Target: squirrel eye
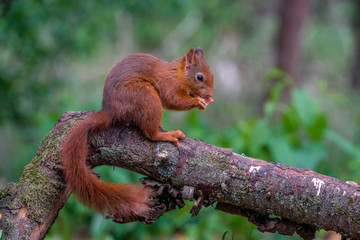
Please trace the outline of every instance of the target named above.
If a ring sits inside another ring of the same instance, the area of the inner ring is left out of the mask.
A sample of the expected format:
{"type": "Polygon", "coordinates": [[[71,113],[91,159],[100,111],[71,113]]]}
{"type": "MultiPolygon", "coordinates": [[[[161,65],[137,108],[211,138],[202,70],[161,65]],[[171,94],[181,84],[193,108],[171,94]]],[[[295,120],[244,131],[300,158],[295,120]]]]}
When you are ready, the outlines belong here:
{"type": "Polygon", "coordinates": [[[197,80],[198,80],[202,82],[204,80],[204,76],[201,74],[199,74],[196,76],[197,80]]]}

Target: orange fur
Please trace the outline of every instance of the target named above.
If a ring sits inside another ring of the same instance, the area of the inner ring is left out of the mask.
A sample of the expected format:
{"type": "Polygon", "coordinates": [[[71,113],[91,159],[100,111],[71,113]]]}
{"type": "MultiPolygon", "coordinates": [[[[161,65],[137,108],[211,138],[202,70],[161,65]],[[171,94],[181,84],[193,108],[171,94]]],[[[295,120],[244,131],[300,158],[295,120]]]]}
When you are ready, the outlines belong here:
{"type": "Polygon", "coordinates": [[[202,49],[190,50],[186,55],[178,58],[169,63],[147,54],[136,54],[130,55],[117,63],[108,76],[104,88],[102,109],[75,125],[65,140],[62,146],[61,156],[66,180],[70,188],[85,205],[102,213],[115,211],[117,215],[128,218],[134,216],[143,216],[149,213],[149,199],[152,195],[152,190],[135,185],[123,184],[116,184],[100,181],[86,165],[86,159],[88,147],[88,137],[89,133],[100,131],[114,124],[129,124],[139,127],[148,138],[154,141],[169,141],[177,145],[186,136],[180,131],[160,132],[159,130],[162,114],[162,108],[173,110],[186,110],[196,107],[203,110],[212,102],[213,84],[213,76],[203,57],[202,49]],[[199,80],[198,74],[204,76],[199,80]]]}

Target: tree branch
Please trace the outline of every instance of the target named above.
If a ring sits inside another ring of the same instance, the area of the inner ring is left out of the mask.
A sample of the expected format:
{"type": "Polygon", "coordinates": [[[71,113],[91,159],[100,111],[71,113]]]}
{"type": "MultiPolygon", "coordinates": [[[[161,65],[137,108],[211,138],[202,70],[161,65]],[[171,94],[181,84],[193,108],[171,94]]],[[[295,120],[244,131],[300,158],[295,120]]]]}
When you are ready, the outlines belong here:
{"type": "MultiPolygon", "coordinates": [[[[91,144],[88,164],[92,167],[103,165],[122,167],[152,177],[141,181],[157,190],[159,196],[154,199],[153,219],[138,219],[146,223],[152,223],[165,212],[183,206],[183,199],[197,200],[191,212],[195,216],[203,206],[215,205],[217,210],[244,216],[257,225],[260,231],[278,232],[282,234],[291,235],[296,232],[305,239],[312,239],[316,230],[321,229],[331,230],[341,233],[344,238],[360,239],[360,187],[355,183],[346,183],[340,180],[319,174],[309,170],[260,160],[233,153],[231,149],[225,149],[187,138],[182,141],[179,147],[163,142],[152,142],[145,138],[137,129],[124,127],[112,127],[89,138],[91,144]],[[271,219],[269,215],[279,216],[271,219]]],[[[6,235],[6,239],[43,239],[71,193],[66,188],[59,157],[61,142],[75,123],[91,114],[91,112],[70,112],[63,115],[42,142],[36,155],[32,161],[26,168],[18,183],[11,183],[0,191],[0,227],[6,235]]],[[[118,222],[127,222],[110,214],[108,217],[118,222]]]]}

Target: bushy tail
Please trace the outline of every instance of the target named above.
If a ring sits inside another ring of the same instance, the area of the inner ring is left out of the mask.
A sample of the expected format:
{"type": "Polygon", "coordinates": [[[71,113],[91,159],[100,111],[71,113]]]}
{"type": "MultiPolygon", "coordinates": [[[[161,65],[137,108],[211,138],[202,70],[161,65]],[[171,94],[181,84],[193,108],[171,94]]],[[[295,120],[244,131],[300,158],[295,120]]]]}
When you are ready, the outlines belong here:
{"type": "Polygon", "coordinates": [[[100,111],[93,114],[84,120],[76,124],[70,132],[62,145],[61,156],[63,166],[66,180],[69,187],[82,202],[89,207],[103,214],[106,212],[116,212],[117,216],[124,217],[129,217],[137,215],[142,216],[146,215],[149,210],[149,199],[151,192],[139,185],[123,184],[116,184],[100,181],[90,169],[86,166],[86,158],[88,150],[88,136],[89,132],[107,128],[111,123],[111,118],[105,111],[100,111]]]}

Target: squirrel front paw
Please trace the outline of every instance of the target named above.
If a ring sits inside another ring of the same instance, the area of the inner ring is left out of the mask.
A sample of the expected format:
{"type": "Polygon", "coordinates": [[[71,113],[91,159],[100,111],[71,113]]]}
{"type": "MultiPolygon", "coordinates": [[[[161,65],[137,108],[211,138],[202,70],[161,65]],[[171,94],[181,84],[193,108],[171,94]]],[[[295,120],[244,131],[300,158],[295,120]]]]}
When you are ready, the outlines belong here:
{"type": "Polygon", "coordinates": [[[205,110],[208,104],[206,100],[200,97],[196,97],[195,99],[196,103],[196,107],[200,110],[205,110]]]}
{"type": "Polygon", "coordinates": [[[197,108],[201,110],[205,110],[208,105],[214,101],[212,97],[208,97],[204,99],[205,98],[200,97],[196,97],[195,99],[197,108]]]}

